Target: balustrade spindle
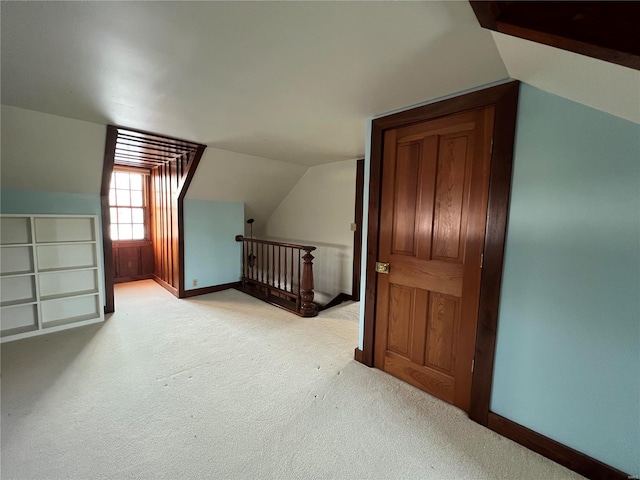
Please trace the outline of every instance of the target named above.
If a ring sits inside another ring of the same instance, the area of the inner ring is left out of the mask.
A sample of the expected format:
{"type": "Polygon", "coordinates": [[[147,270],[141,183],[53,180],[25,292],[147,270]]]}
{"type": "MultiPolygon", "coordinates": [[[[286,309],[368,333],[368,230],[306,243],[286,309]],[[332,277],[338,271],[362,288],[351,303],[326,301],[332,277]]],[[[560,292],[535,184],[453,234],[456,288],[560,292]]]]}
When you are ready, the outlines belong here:
{"type": "Polygon", "coordinates": [[[293,279],[294,277],[294,253],[292,248],[290,249],[291,253],[291,277],[290,292],[293,293],[294,283],[293,279]]]}
{"type": "Polygon", "coordinates": [[[260,265],[260,275],[261,283],[265,284],[264,283],[264,257],[265,259],[264,252],[264,244],[261,244],[260,255],[261,260],[260,265]]]}
{"type": "Polygon", "coordinates": [[[246,245],[244,241],[242,247],[242,283],[244,287],[245,282],[247,263],[246,245]]]}
{"type": "Polygon", "coordinates": [[[300,282],[301,276],[301,250],[299,250],[298,253],[298,276],[297,278],[299,279],[298,286],[298,294],[300,294],[301,288],[301,280],[300,282]]]}
{"type": "Polygon", "coordinates": [[[280,288],[281,284],[281,248],[279,245],[278,247],[278,288],[280,288]]]}

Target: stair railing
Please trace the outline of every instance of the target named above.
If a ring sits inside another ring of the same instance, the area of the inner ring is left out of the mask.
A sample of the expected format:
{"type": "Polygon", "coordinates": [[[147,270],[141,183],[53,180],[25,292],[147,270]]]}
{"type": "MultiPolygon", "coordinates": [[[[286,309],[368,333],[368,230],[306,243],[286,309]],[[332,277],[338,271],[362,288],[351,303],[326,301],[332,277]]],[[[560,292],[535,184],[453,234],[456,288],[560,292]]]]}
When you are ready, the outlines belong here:
{"type": "Polygon", "coordinates": [[[242,256],[242,275],[241,290],[258,298],[280,307],[284,308],[304,317],[312,317],[317,315],[318,307],[313,301],[314,297],[313,264],[314,257],[311,253],[317,247],[248,238],[238,234],[236,241],[243,243],[242,256]]]}

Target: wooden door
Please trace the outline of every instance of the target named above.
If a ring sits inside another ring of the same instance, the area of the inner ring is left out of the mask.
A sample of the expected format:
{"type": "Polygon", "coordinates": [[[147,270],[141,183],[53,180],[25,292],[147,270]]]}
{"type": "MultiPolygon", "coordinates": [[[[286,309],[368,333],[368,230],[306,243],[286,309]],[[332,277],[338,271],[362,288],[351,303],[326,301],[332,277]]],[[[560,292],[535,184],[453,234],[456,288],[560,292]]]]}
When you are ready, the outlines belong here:
{"type": "Polygon", "coordinates": [[[389,274],[378,273],[374,360],[375,366],[469,412],[484,233],[486,218],[494,107],[487,107],[386,131],[384,135],[379,250],[378,262],[389,263],[389,274]]]}

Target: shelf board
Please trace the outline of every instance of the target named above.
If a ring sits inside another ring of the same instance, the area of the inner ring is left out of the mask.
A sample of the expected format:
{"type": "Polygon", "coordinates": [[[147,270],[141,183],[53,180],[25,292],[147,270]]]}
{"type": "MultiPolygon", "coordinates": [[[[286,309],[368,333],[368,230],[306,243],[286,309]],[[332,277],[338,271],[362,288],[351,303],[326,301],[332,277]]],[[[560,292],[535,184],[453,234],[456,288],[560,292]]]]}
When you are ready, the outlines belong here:
{"type": "Polygon", "coordinates": [[[0,337],[6,337],[10,336],[38,330],[38,326],[35,324],[30,325],[8,329],[0,331],[0,337]]]}
{"type": "Polygon", "coordinates": [[[0,273],[0,277],[6,278],[9,277],[15,277],[24,276],[35,275],[35,271],[21,271],[17,272],[6,272],[0,273]]]}
{"type": "Polygon", "coordinates": [[[1,244],[0,247],[29,247],[33,246],[33,243],[9,243],[5,244],[1,244]]]}
{"type": "Polygon", "coordinates": [[[90,244],[97,244],[96,240],[81,240],[77,241],[73,241],[53,242],[42,242],[36,241],[36,245],[39,246],[50,246],[67,245],[90,244]]]}
{"type": "Polygon", "coordinates": [[[80,291],[46,296],[41,296],[41,301],[57,300],[58,299],[71,298],[95,295],[99,293],[97,289],[93,289],[91,290],[80,291]]]}
{"type": "Polygon", "coordinates": [[[65,272],[83,270],[93,270],[97,269],[97,266],[85,265],[87,266],[66,267],[56,268],[44,269],[40,269],[38,273],[46,273],[65,272]]]}
{"type": "Polygon", "coordinates": [[[0,307],[4,308],[7,307],[12,307],[28,305],[32,305],[37,303],[37,301],[34,297],[30,299],[25,299],[17,300],[2,302],[0,303],[0,307]]]}
{"type": "Polygon", "coordinates": [[[99,312],[90,314],[82,315],[74,317],[70,317],[52,321],[43,322],[43,329],[53,328],[58,326],[71,324],[85,321],[95,319],[100,319],[100,315],[99,312]]]}

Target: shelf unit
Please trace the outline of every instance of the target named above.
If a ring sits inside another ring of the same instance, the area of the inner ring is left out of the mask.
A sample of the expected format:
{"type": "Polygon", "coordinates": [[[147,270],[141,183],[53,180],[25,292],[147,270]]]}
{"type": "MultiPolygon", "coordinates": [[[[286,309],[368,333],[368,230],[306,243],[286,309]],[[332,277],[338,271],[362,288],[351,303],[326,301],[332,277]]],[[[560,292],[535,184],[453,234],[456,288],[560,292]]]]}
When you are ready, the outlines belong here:
{"type": "Polygon", "coordinates": [[[102,275],[98,244],[98,216],[75,215],[2,215],[0,229],[0,340],[4,342],[103,321],[103,294],[101,284],[102,275]]]}

